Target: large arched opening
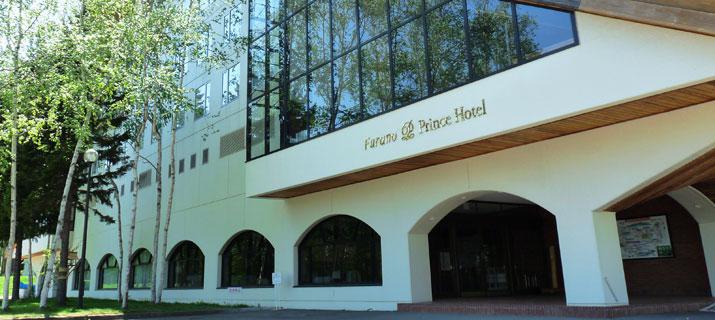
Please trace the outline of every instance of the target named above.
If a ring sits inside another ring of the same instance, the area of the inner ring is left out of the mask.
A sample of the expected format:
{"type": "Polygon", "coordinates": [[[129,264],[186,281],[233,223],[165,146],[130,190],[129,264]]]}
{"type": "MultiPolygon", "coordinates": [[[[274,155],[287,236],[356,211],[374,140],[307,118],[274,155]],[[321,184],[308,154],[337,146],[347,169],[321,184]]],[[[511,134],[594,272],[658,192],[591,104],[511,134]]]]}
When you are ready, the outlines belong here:
{"type": "Polygon", "coordinates": [[[432,299],[436,299],[539,295],[563,299],[564,288],[560,254],[555,216],[547,210],[528,200],[511,194],[499,192],[479,192],[450,199],[451,205],[441,207],[444,216],[434,211],[427,217],[428,225],[432,225],[428,233],[429,257],[432,299]]]}

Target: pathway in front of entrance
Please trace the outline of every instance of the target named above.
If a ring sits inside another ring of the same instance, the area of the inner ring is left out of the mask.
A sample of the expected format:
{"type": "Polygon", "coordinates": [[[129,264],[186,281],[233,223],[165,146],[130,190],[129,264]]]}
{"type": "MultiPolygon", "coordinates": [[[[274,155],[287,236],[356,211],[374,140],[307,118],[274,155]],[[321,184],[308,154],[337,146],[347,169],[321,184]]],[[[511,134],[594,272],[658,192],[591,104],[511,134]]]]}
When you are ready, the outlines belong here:
{"type": "MultiPolygon", "coordinates": [[[[340,311],[283,310],[277,311],[267,310],[251,310],[210,315],[167,318],[158,319],[197,320],[227,320],[231,319],[254,320],[265,320],[269,319],[284,320],[302,319],[319,320],[412,320],[460,320],[475,319],[498,320],[517,320],[532,319],[537,320],[566,319],[568,318],[548,317],[500,316],[466,315],[462,314],[430,313],[388,312],[364,312],[340,311]]],[[[715,313],[698,312],[697,313],[652,315],[636,316],[616,319],[641,320],[715,320],[715,313]]]]}

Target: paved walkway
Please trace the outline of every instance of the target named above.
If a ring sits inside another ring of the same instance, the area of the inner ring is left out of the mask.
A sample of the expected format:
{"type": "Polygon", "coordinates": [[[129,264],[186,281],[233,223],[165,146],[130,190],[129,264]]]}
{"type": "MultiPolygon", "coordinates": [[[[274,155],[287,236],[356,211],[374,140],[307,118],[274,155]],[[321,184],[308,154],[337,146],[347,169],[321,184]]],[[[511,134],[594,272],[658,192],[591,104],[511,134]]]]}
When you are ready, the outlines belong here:
{"type": "MultiPolygon", "coordinates": [[[[474,319],[497,320],[522,320],[526,319],[545,320],[565,319],[567,318],[545,317],[492,316],[453,314],[421,313],[395,312],[366,312],[330,311],[286,310],[277,311],[263,310],[253,310],[210,315],[168,318],[160,318],[162,319],[193,320],[226,320],[230,319],[261,320],[271,319],[284,320],[304,319],[315,320],[413,320],[459,320],[474,319]]],[[[619,319],[639,320],[715,320],[715,313],[697,312],[699,313],[655,315],[641,316],[622,318],[619,319]]]]}

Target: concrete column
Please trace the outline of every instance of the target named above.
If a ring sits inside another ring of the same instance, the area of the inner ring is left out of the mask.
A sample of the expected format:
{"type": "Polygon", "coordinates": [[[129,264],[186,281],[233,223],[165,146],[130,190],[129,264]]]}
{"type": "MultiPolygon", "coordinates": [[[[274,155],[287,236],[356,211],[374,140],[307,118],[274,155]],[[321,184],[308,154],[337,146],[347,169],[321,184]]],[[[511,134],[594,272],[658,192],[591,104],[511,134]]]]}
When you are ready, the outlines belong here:
{"type": "Polygon", "coordinates": [[[429,247],[428,234],[408,234],[409,257],[411,296],[411,302],[421,302],[432,301],[431,275],[430,270],[429,247]]]}
{"type": "Polygon", "coordinates": [[[557,213],[557,224],[562,262],[567,304],[573,306],[605,306],[628,305],[628,297],[619,242],[615,213],[609,212],[577,212],[557,213]]]}

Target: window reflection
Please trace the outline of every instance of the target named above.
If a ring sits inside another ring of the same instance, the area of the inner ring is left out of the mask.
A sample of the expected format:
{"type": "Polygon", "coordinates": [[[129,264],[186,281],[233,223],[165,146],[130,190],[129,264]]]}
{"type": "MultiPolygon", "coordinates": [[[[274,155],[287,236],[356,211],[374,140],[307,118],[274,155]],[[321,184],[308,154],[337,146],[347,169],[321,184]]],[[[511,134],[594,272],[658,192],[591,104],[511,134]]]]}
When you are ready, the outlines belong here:
{"type": "Polygon", "coordinates": [[[363,222],[350,216],[340,215],[325,220],[314,227],[299,244],[299,285],[332,285],[336,284],[349,285],[382,285],[380,236],[369,226],[363,222]]]}
{"type": "Polygon", "coordinates": [[[271,275],[274,270],[274,249],[267,239],[258,233],[253,231],[247,231],[240,234],[233,239],[222,253],[221,282],[221,287],[249,287],[272,286],[271,281],[271,275]]]}
{"type": "Polygon", "coordinates": [[[168,276],[167,287],[172,288],[203,288],[204,256],[200,249],[192,242],[186,241],[179,244],[173,251],[169,258],[168,267],[168,276]]]}
{"type": "Polygon", "coordinates": [[[259,139],[249,145],[258,149],[248,157],[253,157],[284,148],[376,115],[487,76],[577,43],[572,13],[502,0],[252,0],[250,17],[252,41],[249,47],[249,101],[258,101],[249,106],[250,124],[260,136],[248,135],[249,139],[259,139]]]}
{"type": "Polygon", "coordinates": [[[520,40],[520,47],[525,58],[530,59],[566,46],[575,43],[574,35],[571,23],[571,14],[539,7],[517,4],[516,7],[520,40]]]}
{"type": "Polygon", "coordinates": [[[462,0],[453,0],[431,12],[427,15],[428,33],[428,46],[431,57],[430,61],[432,73],[432,84],[433,92],[440,92],[468,80],[468,69],[466,56],[465,35],[464,26],[462,17],[464,8],[462,0]]]}
{"type": "Polygon", "coordinates": [[[384,112],[392,109],[390,69],[389,57],[388,38],[386,35],[365,45],[361,53],[363,61],[362,68],[362,81],[366,116],[370,116],[384,112]]]}
{"type": "Polygon", "coordinates": [[[393,28],[398,25],[411,18],[416,16],[421,13],[422,9],[422,0],[391,0],[389,2],[391,11],[390,11],[393,28]]]}
{"type": "Polygon", "coordinates": [[[308,42],[310,50],[310,54],[309,59],[311,67],[321,64],[329,60],[331,51],[330,35],[329,2],[328,0],[317,0],[308,7],[308,42]]]}
{"type": "Polygon", "coordinates": [[[417,19],[397,29],[393,35],[393,44],[394,66],[395,73],[394,78],[394,93],[395,105],[399,107],[407,104],[413,101],[418,100],[427,95],[425,59],[423,41],[424,37],[421,19],[417,19]]]}
{"type": "Polygon", "coordinates": [[[251,140],[250,149],[250,153],[252,157],[256,157],[265,154],[265,112],[264,99],[262,98],[250,103],[248,112],[250,113],[250,142],[251,140]]]}
{"type": "Polygon", "coordinates": [[[517,63],[517,58],[512,15],[511,3],[498,0],[467,0],[467,5],[469,24],[469,33],[471,45],[472,66],[474,74],[479,78],[517,63]]]}
{"type": "Polygon", "coordinates": [[[301,11],[289,20],[288,25],[289,57],[289,70],[291,79],[300,75],[306,71],[307,47],[306,28],[305,11],[301,11]]]}
{"type": "Polygon", "coordinates": [[[119,273],[118,263],[116,259],[113,255],[108,255],[103,259],[99,269],[99,280],[98,289],[116,289],[118,284],[118,271],[119,273]]]}
{"type": "Polygon", "coordinates": [[[359,121],[363,115],[360,107],[359,92],[358,64],[357,59],[357,51],[353,51],[336,60],[334,68],[334,82],[336,113],[334,127],[339,128],[359,121]]]}
{"type": "Polygon", "coordinates": [[[339,55],[357,45],[357,25],[356,16],[357,18],[356,4],[356,0],[332,0],[332,4],[333,8],[332,13],[332,23],[334,40],[335,54],[339,55]]]}
{"type": "Polygon", "coordinates": [[[152,267],[152,255],[148,250],[144,249],[140,249],[134,256],[131,261],[130,278],[130,288],[135,289],[146,288],[150,288],[151,283],[152,267]]]}
{"type": "Polygon", "coordinates": [[[264,94],[265,90],[265,61],[265,38],[260,38],[252,44],[250,49],[251,67],[250,73],[251,89],[251,96],[255,98],[264,94]]]}
{"type": "Polygon", "coordinates": [[[280,111],[281,100],[280,89],[278,89],[273,91],[270,95],[269,122],[269,144],[270,152],[280,149],[281,143],[281,124],[281,109],[280,111]]]}
{"type": "Polygon", "coordinates": [[[334,127],[335,119],[336,115],[332,107],[331,99],[332,93],[331,85],[330,64],[326,64],[310,73],[309,98],[311,119],[310,123],[309,134],[310,138],[326,133],[334,127]]]}
{"type": "Polygon", "coordinates": [[[359,8],[361,25],[360,34],[361,41],[365,42],[372,38],[373,38],[388,30],[387,15],[387,0],[359,0],[360,6],[359,8]]]}
{"type": "Polygon", "coordinates": [[[250,32],[251,36],[255,37],[259,36],[265,32],[266,24],[266,0],[250,0],[250,21],[249,19],[250,26],[250,32]]]}
{"type": "Polygon", "coordinates": [[[286,108],[287,112],[285,120],[287,134],[287,143],[290,145],[305,141],[308,137],[308,119],[306,111],[307,105],[307,86],[306,77],[304,76],[293,81],[290,85],[290,90],[288,102],[286,108]]]}

